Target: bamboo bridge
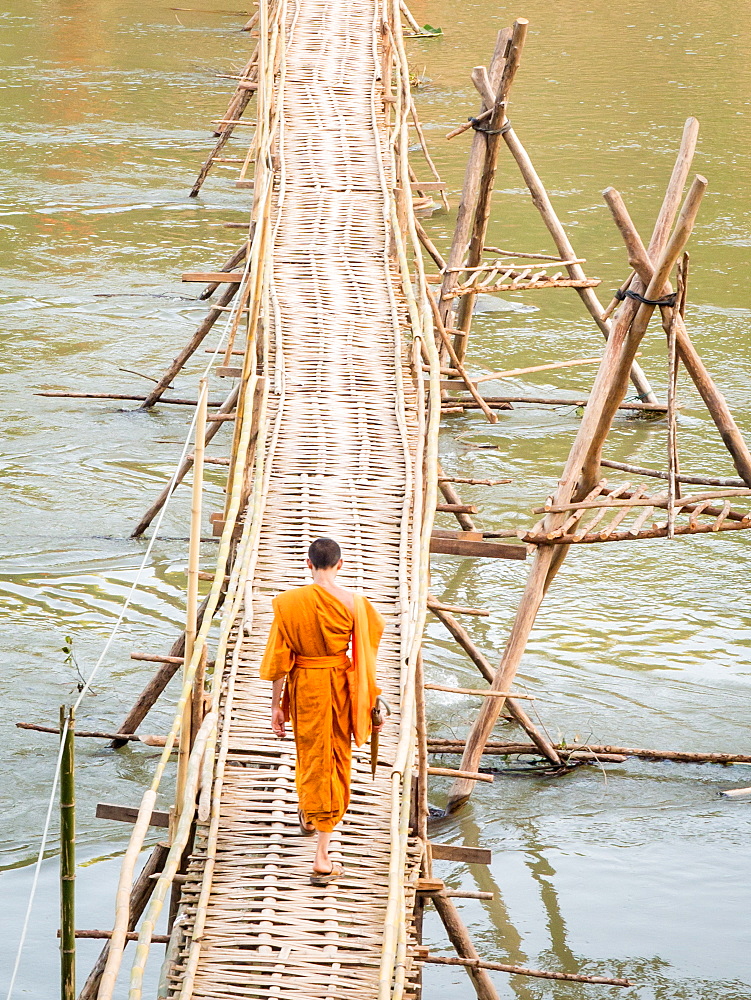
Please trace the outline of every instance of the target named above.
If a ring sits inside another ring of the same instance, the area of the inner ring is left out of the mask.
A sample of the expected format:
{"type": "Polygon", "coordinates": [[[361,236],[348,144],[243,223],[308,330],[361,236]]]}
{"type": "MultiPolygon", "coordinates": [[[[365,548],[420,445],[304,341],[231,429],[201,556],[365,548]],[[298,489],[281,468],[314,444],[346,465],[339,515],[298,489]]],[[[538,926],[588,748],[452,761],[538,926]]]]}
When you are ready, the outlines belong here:
{"type": "Polygon", "coordinates": [[[454,776],[448,808],[460,808],[478,780],[494,780],[478,768],[484,753],[536,753],[558,774],[578,765],[644,755],[652,759],[697,759],[697,755],[624,748],[555,746],[527,715],[511,686],[538,608],[559,565],[572,545],[750,529],[751,513],[732,509],[732,498],[751,496],[751,456],[720,393],[694,350],[684,325],[687,260],[679,262],[707,182],[695,177],[673,230],[699,129],[689,118],[652,239],[645,249],[616,191],[605,196],[626,243],[632,272],[609,307],[601,304],[534,168],[505,112],[527,32],[524,18],[500,32],[490,67],[471,74],[481,97],[452,247],[445,261],[415,216],[428,191],[446,195],[426,147],[411,94],[401,15],[414,32],[420,29],[401,0],[263,0],[247,27],[259,36],[192,193],[215,165],[232,165],[242,197],[252,196],[246,241],[219,271],[183,275],[222,292],[194,336],[142,403],[153,407],[220,318],[225,323],[194,404],[194,451],[185,450],[174,476],[133,533],[144,532],[191,469],[192,495],[186,629],[168,656],[143,656],[163,664],[115,735],[115,745],[138,739],[164,747],[151,785],[135,815],[109,815],[135,823],[117,887],[114,928],[78,1000],[109,1000],[122,994],[126,943],[136,937],[128,1000],[141,1000],[151,945],[168,944],[157,997],[161,1000],[318,1000],[407,1000],[420,994],[423,962],[463,965],[480,1000],[498,1000],[489,971],[592,984],[629,986],[627,979],[513,967],[481,960],[450,896],[488,897],[488,893],[452,892],[433,875],[432,858],[488,862],[487,850],[433,844],[428,837],[428,775],[454,776]],[[305,583],[304,560],[310,541],[324,534],[341,541],[345,556],[342,582],[367,596],[388,621],[378,663],[379,682],[394,711],[383,736],[374,780],[364,749],[354,753],[351,807],[331,843],[345,874],[323,890],[310,886],[311,848],[298,829],[292,737],[279,742],[270,731],[270,685],[257,676],[275,593],[305,583]],[[556,493],[536,512],[544,518],[530,529],[479,531],[452,484],[487,481],[446,477],[437,460],[441,415],[479,411],[492,423],[514,403],[560,405],[561,399],[481,396],[484,379],[599,362],[595,378],[584,416],[556,493]],[[478,377],[468,375],[466,356],[473,306],[478,293],[573,288],[607,340],[603,357],[562,361],[478,377]],[[446,605],[428,593],[430,553],[534,561],[499,669],[492,667],[454,615],[484,613],[446,605]],[[425,688],[420,643],[428,610],[440,620],[491,686],[480,690],[441,688],[481,698],[482,708],[465,739],[427,740],[425,688]],[[484,245],[500,144],[510,150],[554,243],[558,255],[505,251],[484,245]],[[729,450],[740,479],[681,476],[677,465],[675,378],[678,360],[686,366],[729,450]],[[601,459],[602,447],[619,406],[667,417],[668,472],[646,470],[601,459]],[[668,337],[670,388],[667,405],[659,403],[636,360],[638,346],[657,307],[668,337]],[[225,509],[210,516],[219,551],[212,573],[199,570],[204,463],[228,465],[225,509]],[[167,737],[139,737],[135,732],[172,675],[182,668],[182,688],[167,737]],[[433,901],[458,957],[432,956],[421,945],[422,908],[433,901]],[[255,127],[241,157],[227,159],[222,152],[253,95],[257,102],[255,127]],[[669,481],[663,493],[599,479],[600,465],[669,481]],[[502,707],[532,742],[524,744],[489,743],[502,707]],[[169,815],[154,808],[174,750],[178,752],[175,800],[169,815]],[[157,845],[139,876],[135,868],[150,825],[169,825],[167,843],[157,845]],[[234,428],[229,459],[211,459],[204,450],[225,422],[234,428]],[[418,180],[407,154],[417,137],[433,180],[418,180]],[[223,403],[208,405],[208,377],[235,380],[223,403]],[[430,753],[462,754],[460,769],[427,766],[430,753]],[[433,528],[436,510],[456,517],[460,531],[433,528]],[[721,488],[681,497],[680,482],[721,488]],[[641,401],[623,402],[630,376],[641,401]],[[199,608],[198,580],[212,584],[199,608]],[[168,910],[168,935],[154,933],[168,910]],[[664,524],[650,521],[656,510],[668,513],[664,524]],[[678,261],[678,292],[668,279],[678,261]]]}
{"type": "MultiPolygon", "coordinates": [[[[224,614],[209,712],[195,733],[192,752],[183,739],[177,803],[170,854],[144,920],[131,979],[131,997],[137,996],[154,921],[188,842],[199,774],[204,777],[189,869],[182,875],[165,995],[172,997],[369,997],[414,994],[411,917],[422,850],[407,834],[415,740],[415,675],[426,606],[427,564],[436,486],[438,392],[427,406],[421,365],[426,357],[436,386],[439,375],[424,275],[410,273],[407,257],[417,246],[407,165],[409,84],[398,11],[372,0],[283,0],[260,8],[257,71],[258,122],[247,160],[253,164],[252,240],[233,309],[224,368],[241,348],[234,445],[212,603],[224,592],[224,614]],[[346,553],[342,580],[368,597],[388,621],[379,657],[379,682],[394,711],[382,740],[375,781],[363,752],[355,754],[351,806],[331,845],[346,874],[325,891],[309,886],[310,844],[299,835],[292,738],[277,743],[270,731],[270,686],[257,673],[271,618],[271,596],[303,583],[307,546],[321,534],[339,539],[346,553]],[[393,106],[384,101],[385,66],[395,69],[393,106]]],[[[121,878],[121,908],[97,996],[112,997],[127,923],[133,852],[153,806],[148,795],[121,878]]],[[[182,708],[203,665],[210,612],[186,651],[182,708]]]]}

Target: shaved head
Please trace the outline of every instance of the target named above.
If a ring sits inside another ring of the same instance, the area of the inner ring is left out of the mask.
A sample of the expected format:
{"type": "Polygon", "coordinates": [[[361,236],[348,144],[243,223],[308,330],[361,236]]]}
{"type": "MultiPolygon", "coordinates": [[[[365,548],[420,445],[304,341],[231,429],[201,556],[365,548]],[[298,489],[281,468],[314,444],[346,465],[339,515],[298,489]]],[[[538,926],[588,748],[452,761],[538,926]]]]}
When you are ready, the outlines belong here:
{"type": "Polygon", "coordinates": [[[341,558],[341,550],[339,544],[331,538],[322,537],[315,540],[310,546],[308,552],[308,557],[310,561],[315,569],[324,569],[336,566],[341,558]]]}

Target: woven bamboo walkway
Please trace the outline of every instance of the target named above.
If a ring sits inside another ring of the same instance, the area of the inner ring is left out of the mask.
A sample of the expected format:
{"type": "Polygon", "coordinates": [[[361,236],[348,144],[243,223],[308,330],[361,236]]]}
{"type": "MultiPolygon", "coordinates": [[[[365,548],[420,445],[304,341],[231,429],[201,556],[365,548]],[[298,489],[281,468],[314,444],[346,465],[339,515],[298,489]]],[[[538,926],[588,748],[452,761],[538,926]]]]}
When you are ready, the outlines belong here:
{"type": "MultiPolygon", "coordinates": [[[[278,165],[268,294],[271,307],[268,425],[264,465],[268,478],[252,580],[228,648],[221,705],[215,781],[221,782],[219,823],[210,877],[205,860],[208,828],[201,824],[181,902],[182,953],[169,979],[169,996],[202,998],[273,997],[377,997],[388,896],[392,822],[391,775],[399,734],[400,664],[404,661],[412,563],[411,485],[418,407],[406,341],[407,311],[392,251],[388,190],[394,181],[382,104],[376,29],[379,13],[373,0],[299,0],[286,6],[286,67],[279,99],[278,165]],[[307,546],[320,534],[340,539],[346,554],[341,581],[365,594],[388,620],[379,658],[379,681],[395,712],[382,739],[378,775],[372,782],[367,747],[355,752],[351,808],[332,839],[334,857],[344,862],[345,876],[326,891],[308,885],[313,843],[298,832],[293,739],[277,742],[270,732],[270,685],[259,680],[257,668],[270,623],[270,598],[282,590],[307,583],[303,571],[307,546]],[[195,976],[188,988],[185,982],[199,896],[209,888],[204,925],[193,948],[195,976]]],[[[404,878],[409,883],[420,857],[411,846],[404,878]]]]}

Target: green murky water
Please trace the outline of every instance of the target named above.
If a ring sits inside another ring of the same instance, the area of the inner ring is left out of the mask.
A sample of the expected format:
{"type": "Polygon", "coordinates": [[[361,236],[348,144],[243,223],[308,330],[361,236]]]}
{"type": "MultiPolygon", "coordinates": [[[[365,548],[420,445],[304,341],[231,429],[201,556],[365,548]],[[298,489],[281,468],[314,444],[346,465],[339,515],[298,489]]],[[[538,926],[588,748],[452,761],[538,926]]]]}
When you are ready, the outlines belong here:
{"type": "MultiPolygon", "coordinates": [[[[220,223],[246,218],[243,196],[214,176],[196,203],[185,196],[207,145],[206,123],[224,110],[228,85],[214,74],[232,72],[247,58],[248,42],[232,4],[203,0],[199,12],[134,2],[10,2],[2,16],[3,91],[0,219],[4,489],[0,495],[3,665],[0,988],[6,985],[30,885],[54,761],[55,738],[14,729],[15,720],[55,721],[58,705],[75,691],[76,676],[61,650],[67,633],[84,673],[95,663],[146,546],[127,535],[177,457],[188,414],[175,406],[145,416],[118,404],[35,398],[35,388],[142,391],[149,383],[121,368],[157,376],[203,315],[178,274],[228,257],[238,239],[220,223]]],[[[416,98],[433,153],[456,204],[469,137],[444,142],[445,132],[477,108],[467,71],[490,56],[496,30],[523,13],[532,24],[510,114],[589,273],[602,277],[604,301],[629,270],[599,192],[610,183],[621,190],[641,231],[648,237],[686,116],[694,113],[703,124],[695,165],[710,181],[693,240],[689,330],[746,432],[751,434],[748,257],[751,245],[749,9],[742,5],[664,3],[557,5],[530,0],[524,9],[431,1],[414,3],[416,19],[443,27],[443,38],[408,43],[415,70],[425,78],[416,98]]],[[[436,832],[437,839],[492,847],[491,868],[436,863],[437,872],[457,887],[494,890],[494,903],[464,902],[461,909],[485,957],[538,967],[629,975],[638,985],[620,997],[737,1000],[751,988],[749,805],[718,798],[718,790],[749,783],[748,769],[630,762],[555,779],[510,774],[477,789],[470,808],[436,832]]],[[[745,568],[749,539],[733,533],[722,537],[598,547],[571,553],[540,614],[522,669],[550,735],[631,745],[747,752],[751,636],[745,568]]],[[[523,526],[554,483],[579,420],[572,409],[516,408],[492,427],[473,416],[454,418],[443,435],[444,466],[460,474],[514,479],[509,486],[461,490],[481,507],[485,529],[523,526]]],[[[173,507],[148,571],[80,724],[114,727],[151,672],[128,659],[132,649],[166,650],[183,616],[186,494],[173,507]]],[[[78,742],[79,927],[109,926],[117,860],[129,830],[93,816],[98,800],[135,803],[154,763],[152,749],[113,751],[78,742]]],[[[574,294],[560,291],[482,300],[469,353],[474,372],[598,354],[602,340],[574,294]]],[[[500,650],[523,583],[523,565],[435,558],[433,592],[492,612],[467,626],[489,656],[500,650]]],[[[16,995],[51,996],[57,989],[56,837],[52,834],[16,995]]],[[[547,252],[552,248],[512,161],[502,150],[490,242],[511,249],[547,252]]],[[[693,389],[681,380],[680,447],[685,470],[731,476],[732,467],[693,389]]],[[[664,466],[665,425],[618,419],[606,451],[611,459],[664,466]]],[[[474,671],[435,622],[429,626],[428,668],[433,681],[475,685],[474,671]]],[[[497,976],[502,998],[573,1000],[617,991],[497,976]]],[[[588,389],[593,371],[584,367],[503,383],[515,393],[579,395],[588,389]]],[[[472,708],[456,696],[432,692],[429,706],[436,736],[465,731],[472,708]]],[[[464,971],[435,967],[426,973],[426,997],[473,996],[464,971]]],[[[667,383],[661,335],[655,328],[645,339],[641,362],[660,393],[667,383]]],[[[445,249],[452,217],[436,215],[425,226],[445,249]]],[[[193,395],[202,357],[176,380],[181,396],[193,395]]],[[[442,929],[431,916],[425,929],[431,949],[443,947],[442,929]]],[[[79,951],[82,978],[99,947],[84,941],[79,951]]],[[[169,713],[159,706],[145,729],[160,732],[169,713]]],[[[215,492],[208,504],[220,503],[221,473],[209,470],[215,492]]],[[[436,781],[433,796],[439,805],[447,787],[436,781]]]]}

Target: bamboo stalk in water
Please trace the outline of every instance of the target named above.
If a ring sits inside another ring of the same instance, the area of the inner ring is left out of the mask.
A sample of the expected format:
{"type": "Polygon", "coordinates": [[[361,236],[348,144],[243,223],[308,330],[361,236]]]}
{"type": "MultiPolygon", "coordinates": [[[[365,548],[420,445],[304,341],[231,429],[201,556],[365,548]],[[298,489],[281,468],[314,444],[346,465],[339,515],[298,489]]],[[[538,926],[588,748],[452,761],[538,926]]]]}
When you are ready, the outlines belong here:
{"type": "Polygon", "coordinates": [[[60,709],[60,727],[63,743],[60,776],[60,908],[61,918],[60,941],[61,969],[61,1000],[75,1000],[76,990],[75,896],[75,842],[76,838],[75,823],[75,761],[74,738],[74,709],[66,709],[63,705],[60,709]]]}

